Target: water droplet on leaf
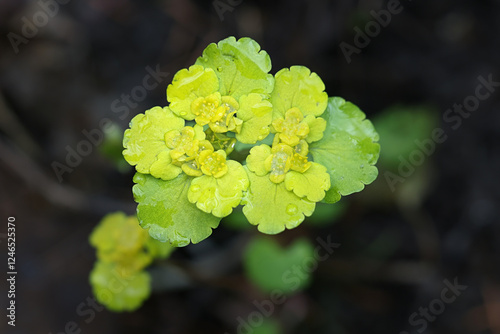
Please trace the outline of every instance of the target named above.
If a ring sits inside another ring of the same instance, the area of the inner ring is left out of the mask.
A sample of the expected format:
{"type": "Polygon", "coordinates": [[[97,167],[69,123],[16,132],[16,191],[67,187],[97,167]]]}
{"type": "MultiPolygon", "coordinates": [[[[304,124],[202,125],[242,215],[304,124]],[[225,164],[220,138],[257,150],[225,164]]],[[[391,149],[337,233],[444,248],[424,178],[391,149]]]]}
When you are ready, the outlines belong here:
{"type": "Polygon", "coordinates": [[[286,213],[290,215],[294,215],[297,214],[298,210],[298,207],[294,204],[288,204],[286,208],[286,213]]]}

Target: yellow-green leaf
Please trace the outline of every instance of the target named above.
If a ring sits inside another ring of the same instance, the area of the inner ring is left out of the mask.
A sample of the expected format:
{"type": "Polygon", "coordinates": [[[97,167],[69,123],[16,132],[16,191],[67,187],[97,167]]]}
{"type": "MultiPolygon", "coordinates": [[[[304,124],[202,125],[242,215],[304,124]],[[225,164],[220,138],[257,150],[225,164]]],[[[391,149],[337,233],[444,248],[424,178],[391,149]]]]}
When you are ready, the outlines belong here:
{"type": "Polygon", "coordinates": [[[280,117],[284,118],[286,112],[293,107],[300,109],[304,116],[310,115],[319,116],[324,112],[326,107],[328,98],[323,81],[316,73],[310,71],[307,67],[301,66],[293,66],[289,68],[285,68],[276,73],[275,78],[275,84],[274,89],[271,95],[271,102],[273,106],[273,120],[280,117]]]}
{"type": "Polygon", "coordinates": [[[140,270],[150,264],[152,260],[151,256],[144,251],[143,247],[149,237],[147,232],[140,227],[136,216],[127,217],[123,212],[116,212],[105,216],[92,232],[89,238],[90,244],[96,248],[98,259],[104,262],[115,262],[130,270],[140,270]]]}
{"type": "Polygon", "coordinates": [[[192,178],[182,173],[174,179],[167,181],[161,180],[144,174],[136,173],[133,180],[136,184],[133,188],[134,197],[138,204],[137,213],[141,226],[148,229],[150,236],[162,242],[169,241],[173,246],[180,247],[188,245],[190,242],[197,243],[208,237],[212,232],[212,230],[218,226],[220,219],[212,215],[199,210],[196,205],[189,202],[187,195],[191,182],[192,178]]]}
{"type": "Polygon", "coordinates": [[[288,172],[285,177],[285,185],[287,190],[292,191],[300,198],[305,197],[310,201],[315,202],[321,201],[325,197],[325,193],[330,187],[330,176],[327,172],[325,167],[317,163],[313,162],[308,170],[303,173],[292,171],[288,172]]]}
{"type": "Polygon", "coordinates": [[[97,261],[94,267],[90,274],[90,282],[92,286],[93,292],[99,302],[104,305],[110,310],[115,312],[132,311],[137,310],[149,296],[151,292],[150,275],[144,271],[132,272],[132,273],[121,270],[116,264],[97,261]]]}
{"type": "Polygon", "coordinates": [[[297,227],[305,218],[313,213],[316,204],[304,198],[300,198],[290,191],[286,189],[284,181],[278,184],[272,182],[267,175],[263,176],[258,176],[247,169],[250,181],[250,186],[242,202],[243,206],[243,212],[250,223],[257,226],[259,231],[268,234],[276,234],[281,232],[286,228],[291,229],[297,227]]]}
{"type": "Polygon", "coordinates": [[[273,76],[267,73],[271,70],[271,61],[269,55],[265,51],[260,49],[260,45],[252,39],[245,37],[237,40],[232,36],[218,42],[218,44],[212,43],[203,51],[203,55],[197,59],[196,64],[204,67],[213,69],[219,79],[221,95],[228,95],[233,97],[238,100],[240,96],[247,95],[251,93],[270,94],[273,88],[274,80],[273,76]]]}
{"type": "Polygon", "coordinates": [[[134,166],[138,172],[145,174],[151,174],[156,177],[177,176],[182,170],[176,166],[170,165],[168,153],[171,151],[166,145],[164,137],[165,133],[171,130],[180,130],[184,127],[185,121],[173,114],[168,107],[154,107],[143,114],[139,114],[132,119],[130,123],[130,128],[125,131],[123,142],[124,147],[123,156],[130,165],[134,166]],[[160,168],[154,168],[151,172],[151,166],[156,163],[171,171],[169,174],[164,174],[164,169],[160,168]]]}
{"type": "Polygon", "coordinates": [[[205,175],[195,178],[191,183],[188,193],[188,198],[191,203],[195,203],[198,208],[204,212],[211,213],[217,217],[225,217],[232,213],[233,208],[240,204],[243,192],[248,188],[248,177],[246,172],[242,166],[236,161],[229,160],[226,162],[228,169],[227,173],[220,178],[216,178],[212,176],[205,175]]]}
{"type": "Polygon", "coordinates": [[[379,173],[375,165],[379,156],[380,146],[377,142],[379,137],[371,122],[365,118],[365,114],[355,105],[339,97],[334,97],[329,99],[327,110],[323,116],[328,121],[323,138],[319,141],[312,143],[309,148],[315,162],[319,163],[326,167],[331,179],[332,185],[325,198],[325,202],[334,203],[344,196],[360,191],[368,184],[374,181],[379,173]]]}
{"type": "Polygon", "coordinates": [[[241,97],[239,101],[240,108],[237,113],[238,118],[242,120],[243,122],[240,132],[236,134],[237,140],[243,143],[253,144],[267,137],[270,131],[269,125],[270,126],[272,119],[272,106],[270,102],[262,98],[262,95],[253,93],[241,97]]]}
{"type": "Polygon", "coordinates": [[[194,65],[187,69],[183,69],[177,72],[173,79],[172,83],[167,88],[167,99],[170,103],[170,107],[174,113],[187,120],[192,120],[197,116],[192,113],[191,106],[192,102],[199,97],[205,97],[215,92],[219,89],[219,83],[216,75],[212,69],[203,67],[198,65],[194,65]]]}
{"type": "Polygon", "coordinates": [[[246,159],[248,169],[253,172],[258,176],[263,176],[270,172],[265,168],[265,161],[272,153],[271,148],[267,145],[263,144],[258,146],[255,146],[251,149],[249,154],[246,159]]]}
{"type": "Polygon", "coordinates": [[[309,143],[311,143],[319,140],[323,137],[325,129],[326,129],[326,122],[324,118],[320,117],[315,117],[312,115],[307,115],[309,116],[305,117],[305,122],[308,124],[309,128],[309,132],[306,138],[304,139],[309,143]]]}

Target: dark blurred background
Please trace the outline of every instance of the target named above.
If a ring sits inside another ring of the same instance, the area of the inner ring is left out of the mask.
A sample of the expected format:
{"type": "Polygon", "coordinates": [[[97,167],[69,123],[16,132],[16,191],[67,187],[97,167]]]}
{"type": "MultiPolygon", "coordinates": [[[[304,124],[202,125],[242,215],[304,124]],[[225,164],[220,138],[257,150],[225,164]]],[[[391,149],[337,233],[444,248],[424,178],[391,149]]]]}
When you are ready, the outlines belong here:
{"type": "Polygon", "coordinates": [[[1,269],[7,266],[7,216],[16,217],[17,314],[16,328],[7,325],[6,269],[2,275],[0,332],[5,333],[178,333],[237,333],[238,317],[247,318],[257,307],[252,303],[270,298],[247,279],[240,259],[246,242],[256,233],[254,228],[242,231],[223,223],[205,242],[176,251],[169,261],[185,278],[178,284],[155,283],[155,292],[138,311],[128,313],[96,312],[94,317],[80,315],[76,309],[93,294],[87,278],[96,258],[87,236],[106,213],[122,210],[129,214],[136,212],[131,190],[133,171],[122,164],[119,155],[120,137],[133,116],[157,105],[166,106],[165,90],[177,70],[191,65],[207,45],[229,36],[254,38],[271,56],[274,73],[285,66],[304,65],[320,75],[330,96],[340,96],[358,105],[380,130],[383,155],[385,142],[392,156],[380,157],[378,179],[364,191],[341,200],[343,210],[320,223],[308,218],[300,227],[274,237],[284,246],[304,235],[314,244],[318,235],[342,245],[312,273],[312,284],[277,306],[272,318],[278,329],[265,329],[270,333],[500,333],[499,201],[500,141],[500,101],[496,82],[500,81],[500,1],[496,0],[401,0],[400,10],[378,32],[373,14],[388,10],[388,2],[372,0],[202,1],[66,0],[54,7],[54,1],[0,1],[0,153],[1,269]],[[441,303],[445,280],[467,286],[452,303],[441,303]],[[415,140],[426,141],[436,129],[447,139],[435,144],[435,151],[421,154],[415,140]],[[105,118],[115,123],[101,144],[84,146],[89,135],[98,133],[105,118]],[[454,105],[466,102],[472,112],[448,112],[454,105]],[[412,158],[413,170],[403,177],[398,169],[412,158]],[[357,35],[367,27],[373,28],[364,46],[357,35]],[[79,149],[84,155],[67,163],[68,152],[79,149]],[[409,317],[430,306],[435,315],[409,317]],[[357,50],[346,57],[340,46],[346,43],[357,50]],[[143,78],[155,71],[158,77],[145,86],[143,78]],[[482,99],[475,98],[477,89],[490,95],[482,99]],[[388,147],[407,141],[406,147],[388,147]],[[494,82],[487,87],[477,88],[489,80],[494,82]],[[56,173],[53,166],[68,166],[56,173]],[[394,183],[388,175],[399,176],[394,183]]]}

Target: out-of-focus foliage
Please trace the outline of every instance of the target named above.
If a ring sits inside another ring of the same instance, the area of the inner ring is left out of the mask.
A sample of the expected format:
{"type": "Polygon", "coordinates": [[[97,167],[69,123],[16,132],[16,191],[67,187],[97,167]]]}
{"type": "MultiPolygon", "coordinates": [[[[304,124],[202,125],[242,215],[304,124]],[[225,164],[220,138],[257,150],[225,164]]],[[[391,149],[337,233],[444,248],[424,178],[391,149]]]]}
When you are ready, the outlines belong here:
{"type": "Polygon", "coordinates": [[[144,300],[148,298],[151,292],[150,275],[144,269],[156,258],[166,259],[175,248],[167,243],[163,243],[150,237],[147,231],[141,228],[135,216],[127,217],[123,212],[116,212],[105,216],[89,237],[90,244],[96,248],[97,261],[90,275],[90,282],[97,300],[110,310],[118,312],[125,311],[132,311],[140,307],[144,300]]]}
{"type": "Polygon", "coordinates": [[[311,274],[309,266],[317,261],[314,257],[314,249],[311,243],[305,239],[298,239],[286,248],[281,247],[275,240],[268,237],[255,237],[248,245],[244,257],[244,265],[248,277],[254,284],[267,293],[274,292],[280,294],[293,294],[308,286],[311,280],[311,274]]]}

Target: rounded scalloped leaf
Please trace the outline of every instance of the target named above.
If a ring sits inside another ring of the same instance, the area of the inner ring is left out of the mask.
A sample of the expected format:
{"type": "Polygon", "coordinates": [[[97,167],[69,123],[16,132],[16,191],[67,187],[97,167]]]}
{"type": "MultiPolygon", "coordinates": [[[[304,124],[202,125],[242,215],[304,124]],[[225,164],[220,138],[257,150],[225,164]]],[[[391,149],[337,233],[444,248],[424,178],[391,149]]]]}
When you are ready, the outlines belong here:
{"type": "Polygon", "coordinates": [[[325,197],[325,193],[330,187],[330,177],[323,165],[313,162],[308,170],[303,173],[292,171],[287,172],[284,182],[287,190],[292,191],[299,197],[306,197],[309,201],[316,202],[320,201],[325,197]]]}
{"type": "Polygon", "coordinates": [[[309,146],[314,161],[326,167],[331,179],[332,185],[325,198],[325,202],[332,203],[336,202],[342,197],[363,190],[365,185],[369,184],[375,180],[378,174],[378,169],[374,166],[379,158],[380,146],[377,142],[379,137],[371,122],[365,118],[365,114],[355,105],[339,97],[331,97],[327,109],[323,116],[327,121],[326,129],[322,139],[309,146]]]}
{"type": "Polygon", "coordinates": [[[270,132],[270,125],[272,121],[272,104],[267,100],[263,99],[261,94],[252,94],[241,97],[239,101],[240,107],[238,110],[237,115],[243,122],[240,132],[236,134],[237,140],[243,143],[253,144],[267,137],[270,132]]]}
{"type": "Polygon", "coordinates": [[[236,161],[230,160],[226,162],[228,170],[226,174],[219,178],[205,175],[195,178],[191,183],[188,193],[188,199],[191,203],[195,203],[198,208],[204,212],[211,213],[217,217],[225,217],[232,213],[233,208],[240,204],[243,192],[248,188],[249,183],[247,174],[243,167],[236,161]]]}
{"type": "Polygon", "coordinates": [[[255,285],[265,292],[270,292],[278,290],[287,295],[298,291],[306,287],[311,282],[311,276],[309,270],[302,270],[302,275],[297,275],[293,268],[303,268],[304,264],[310,259],[314,259],[314,247],[308,240],[304,239],[297,240],[286,248],[282,248],[277,242],[268,237],[255,237],[248,245],[245,251],[244,258],[244,265],[247,275],[255,285]]]}
{"type": "Polygon", "coordinates": [[[126,273],[113,263],[106,263],[98,261],[91,272],[89,279],[96,299],[108,309],[115,312],[132,311],[137,310],[149,296],[151,292],[151,280],[149,274],[144,271],[126,273]]]}
{"type": "Polygon", "coordinates": [[[123,141],[124,150],[123,155],[125,159],[130,165],[134,166],[138,172],[145,174],[151,174],[156,177],[160,177],[165,175],[156,173],[157,170],[162,172],[162,169],[154,169],[151,172],[151,166],[156,163],[161,164],[172,172],[169,176],[181,173],[180,167],[170,165],[168,159],[170,150],[166,145],[164,137],[165,133],[171,130],[181,130],[185,123],[184,119],[178,117],[167,107],[155,107],[146,111],[145,114],[138,114],[130,121],[130,128],[125,131],[123,141]]]}
{"type": "Polygon", "coordinates": [[[297,227],[305,218],[305,216],[310,216],[314,211],[315,203],[310,201],[305,198],[300,198],[292,192],[287,190],[284,182],[277,184],[272,182],[268,176],[258,176],[247,169],[250,182],[249,188],[242,201],[243,206],[243,212],[252,225],[257,225],[259,231],[268,234],[276,234],[285,230],[285,228],[291,229],[297,227]]]}
{"type": "Polygon", "coordinates": [[[253,172],[258,176],[264,176],[270,172],[265,168],[265,162],[268,157],[272,154],[272,149],[267,145],[263,144],[261,145],[252,147],[246,159],[248,169],[253,172]]]}
{"type": "Polygon", "coordinates": [[[324,112],[327,105],[328,97],[325,91],[325,85],[319,76],[315,73],[310,71],[307,67],[301,66],[291,66],[293,67],[281,69],[275,76],[275,85],[270,99],[273,106],[273,119],[283,117],[288,110],[294,107],[299,108],[304,116],[310,115],[319,116],[324,112]]]}
{"type": "Polygon", "coordinates": [[[308,124],[309,128],[309,132],[306,138],[305,138],[308,143],[314,142],[320,140],[323,136],[324,132],[326,128],[326,122],[324,118],[320,117],[315,117],[312,115],[308,115],[308,116],[304,118],[305,122],[308,124]]]}
{"type": "Polygon", "coordinates": [[[174,77],[171,84],[166,89],[167,99],[170,103],[169,108],[179,116],[187,120],[193,120],[197,116],[192,113],[191,106],[192,102],[199,97],[205,97],[215,92],[219,89],[219,82],[216,75],[212,69],[203,67],[198,65],[193,65],[188,69],[183,69],[177,72],[174,77]]]}
{"type": "Polygon", "coordinates": [[[134,182],[133,191],[135,200],[138,204],[137,211],[138,218],[142,227],[147,229],[151,237],[163,242],[167,241],[176,247],[187,246],[190,242],[197,243],[211,235],[213,229],[218,226],[221,219],[200,210],[195,205],[188,201],[187,195],[191,182],[192,178],[182,173],[174,179],[167,181],[161,180],[145,174],[136,173],[134,177],[134,182]]]}
{"type": "Polygon", "coordinates": [[[271,61],[269,56],[266,51],[260,49],[260,45],[252,39],[247,37],[237,40],[232,36],[218,42],[218,44],[212,43],[205,48],[201,57],[197,59],[196,64],[204,67],[213,69],[219,79],[220,88],[219,89],[221,95],[227,95],[232,96],[238,100],[240,96],[252,93],[259,93],[269,95],[273,89],[274,79],[272,75],[267,73],[271,70],[271,61]]]}
{"type": "Polygon", "coordinates": [[[157,155],[156,160],[150,167],[149,174],[157,178],[160,178],[164,180],[170,180],[178,176],[182,171],[180,167],[171,163],[173,162],[169,149],[161,152],[157,155]]]}

